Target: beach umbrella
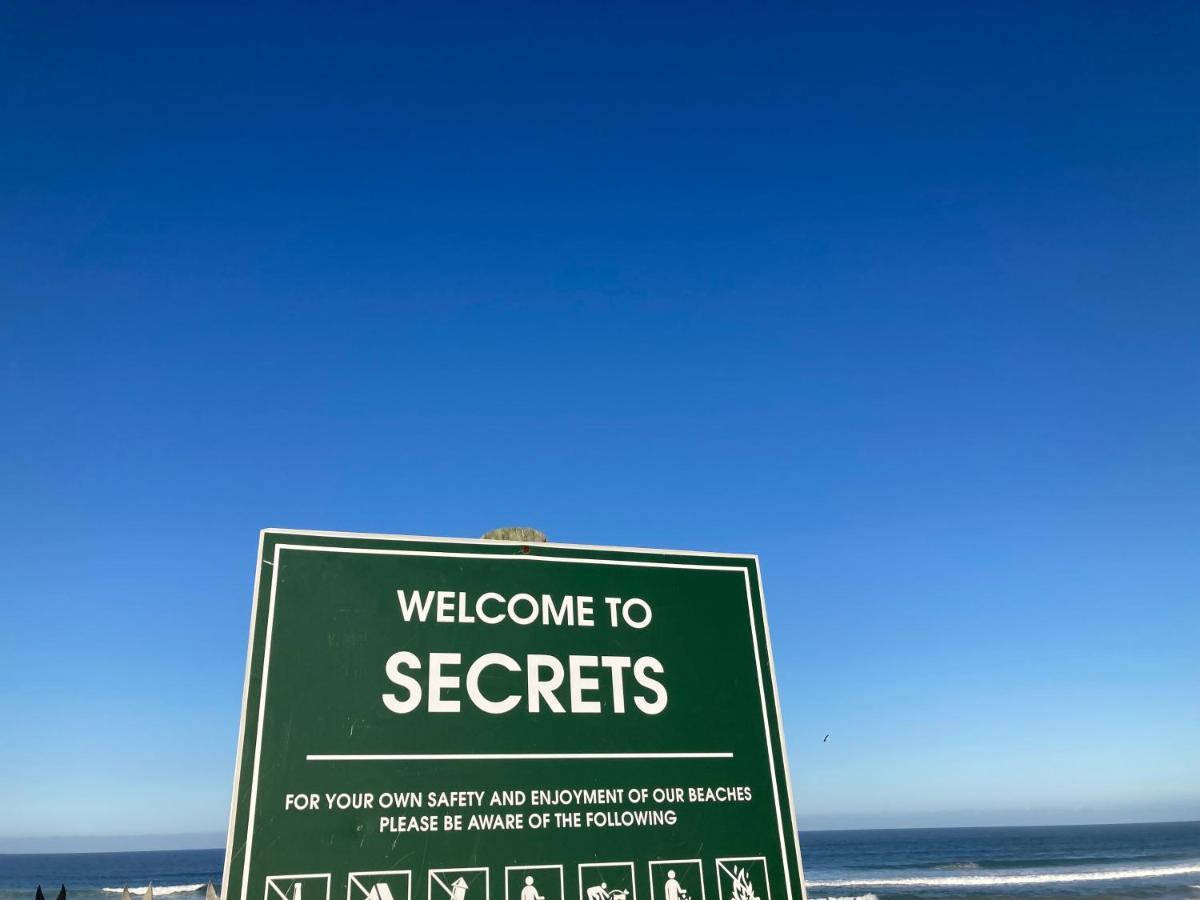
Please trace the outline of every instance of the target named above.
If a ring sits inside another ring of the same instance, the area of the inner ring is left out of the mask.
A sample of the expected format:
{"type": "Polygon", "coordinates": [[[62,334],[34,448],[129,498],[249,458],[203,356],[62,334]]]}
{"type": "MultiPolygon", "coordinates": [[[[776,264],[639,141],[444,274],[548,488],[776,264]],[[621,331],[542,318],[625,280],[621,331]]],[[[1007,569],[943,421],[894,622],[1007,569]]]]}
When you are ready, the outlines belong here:
{"type": "Polygon", "coordinates": [[[147,887],[146,891],[144,895],[143,900],[154,900],[153,887],[151,882],[147,887]]]}
{"type": "Polygon", "coordinates": [[[57,898],[57,900],[66,900],[67,896],[67,892],[64,883],[60,888],[57,898]]]}
{"type": "Polygon", "coordinates": [[[123,888],[121,900],[132,900],[132,896],[129,890],[127,885],[124,885],[123,888]]]}
{"type": "Polygon", "coordinates": [[[35,896],[35,900],[45,900],[44,894],[40,883],[37,887],[35,896]]]}
{"type": "Polygon", "coordinates": [[[215,890],[211,880],[207,883],[205,896],[205,900],[220,900],[215,890]]]}

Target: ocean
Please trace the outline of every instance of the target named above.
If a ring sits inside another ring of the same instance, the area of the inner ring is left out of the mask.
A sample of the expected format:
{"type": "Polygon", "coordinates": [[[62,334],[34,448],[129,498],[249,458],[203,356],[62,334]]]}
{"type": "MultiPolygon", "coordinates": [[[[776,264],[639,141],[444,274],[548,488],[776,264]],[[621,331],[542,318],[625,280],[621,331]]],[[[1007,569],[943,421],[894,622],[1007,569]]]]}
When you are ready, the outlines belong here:
{"type": "MultiPolygon", "coordinates": [[[[931,900],[1015,898],[1037,900],[1200,900],[1200,822],[1128,825],[878,830],[801,833],[801,843],[810,900],[931,900]]],[[[68,887],[68,900],[117,900],[124,884],[137,894],[152,882],[157,896],[177,900],[201,900],[206,882],[220,883],[223,849],[69,854],[0,854],[0,900],[31,900],[39,883],[51,900],[63,882],[68,887]]]]}
{"type": "Polygon", "coordinates": [[[36,888],[40,883],[48,900],[54,900],[61,884],[66,884],[69,900],[120,900],[121,889],[127,885],[139,898],[149,884],[153,884],[156,897],[170,896],[172,900],[203,900],[205,886],[210,879],[219,889],[224,859],[224,849],[87,853],[0,854],[0,900],[33,900],[36,888]]]}
{"type": "Polygon", "coordinates": [[[810,900],[853,897],[862,900],[930,900],[1016,898],[1023,900],[1105,900],[1200,899],[1200,822],[1123,825],[918,829],[801,833],[801,846],[810,900]]]}

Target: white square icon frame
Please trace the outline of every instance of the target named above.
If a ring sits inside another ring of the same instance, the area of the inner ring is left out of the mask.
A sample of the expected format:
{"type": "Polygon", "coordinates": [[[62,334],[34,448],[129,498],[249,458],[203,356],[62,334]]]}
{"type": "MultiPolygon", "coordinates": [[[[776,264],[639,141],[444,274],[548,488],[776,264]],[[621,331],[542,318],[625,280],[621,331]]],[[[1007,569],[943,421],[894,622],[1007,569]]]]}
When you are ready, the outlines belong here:
{"type": "Polygon", "coordinates": [[[689,900],[707,900],[703,861],[697,858],[687,859],[653,860],[648,863],[648,867],[650,882],[650,900],[666,900],[659,893],[656,888],[658,877],[656,873],[656,867],[668,867],[682,865],[695,865],[700,885],[700,894],[699,898],[689,895],[689,900]]]}
{"type": "Polygon", "coordinates": [[[485,866],[476,867],[453,867],[433,869],[428,870],[427,881],[427,900],[453,900],[453,892],[449,880],[438,876],[467,873],[483,873],[484,892],[482,897],[476,894],[470,895],[470,900],[490,900],[490,868],[485,866]],[[435,895],[434,890],[435,879],[443,890],[435,895]]]}
{"type": "MultiPolygon", "coordinates": [[[[312,880],[320,879],[324,881],[325,887],[323,900],[331,900],[331,873],[306,873],[304,874],[291,874],[271,875],[266,877],[264,885],[264,900],[293,900],[292,896],[281,890],[276,882],[281,881],[312,880]]],[[[312,898],[306,897],[302,894],[303,900],[312,900],[312,898]]]]}
{"type": "Polygon", "coordinates": [[[565,893],[564,866],[560,864],[542,864],[538,865],[522,865],[506,866],[504,870],[505,890],[505,900],[520,900],[519,896],[510,898],[509,891],[509,873],[514,871],[531,872],[557,870],[559,885],[559,894],[557,900],[567,900],[565,893]]]}
{"type": "Polygon", "coordinates": [[[347,879],[347,889],[346,900],[387,900],[377,895],[372,896],[372,888],[363,883],[363,879],[375,876],[405,876],[406,892],[403,898],[392,895],[392,900],[412,900],[412,875],[411,870],[382,870],[375,871],[349,872],[347,879]],[[359,890],[359,896],[352,892],[356,886],[359,890]]]}
{"type": "Polygon", "coordinates": [[[637,894],[635,866],[633,862],[618,861],[614,862],[578,863],[579,900],[587,900],[586,890],[584,884],[584,869],[597,869],[621,867],[627,869],[629,874],[629,892],[625,900],[637,900],[637,894]]]}
{"type": "Polygon", "coordinates": [[[728,864],[755,862],[762,865],[763,888],[765,892],[765,897],[761,897],[760,900],[771,900],[770,879],[766,858],[762,856],[748,856],[744,857],[720,858],[715,859],[717,873],[718,900],[733,900],[732,896],[727,898],[724,893],[722,874],[732,879],[736,878],[728,864]]]}

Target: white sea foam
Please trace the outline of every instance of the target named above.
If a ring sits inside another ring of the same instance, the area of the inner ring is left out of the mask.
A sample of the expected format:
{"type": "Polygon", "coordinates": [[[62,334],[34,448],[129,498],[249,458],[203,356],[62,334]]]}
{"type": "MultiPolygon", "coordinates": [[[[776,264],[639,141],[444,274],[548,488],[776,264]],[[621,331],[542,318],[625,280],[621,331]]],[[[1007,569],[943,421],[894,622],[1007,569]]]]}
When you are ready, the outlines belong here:
{"type": "Polygon", "coordinates": [[[1128,880],[1200,874],[1200,862],[1179,865],[1114,869],[1095,871],[1000,875],[919,876],[908,878],[880,878],[816,880],[806,882],[809,888],[852,887],[876,888],[883,887],[962,887],[1047,884],[1128,880]]]}
{"type": "MultiPolygon", "coordinates": [[[[153,889],[155,896],[197,892],[205,890],[206,882],[196,884],[168,885],[154,885],[153,889]]],[[[137,897],[144,895],[149,886],[128,887],[131,894],[137,897]]],[[[121,894],[126,887],[104,887],[102,892],[121,894]]]]}
{"type": "Polygon", "coordinates": [[[809,900],[878,900],[877,894],[869,893],[859,895],[839,896],[834,896],[823,898],[809,898],[809,900]]]}

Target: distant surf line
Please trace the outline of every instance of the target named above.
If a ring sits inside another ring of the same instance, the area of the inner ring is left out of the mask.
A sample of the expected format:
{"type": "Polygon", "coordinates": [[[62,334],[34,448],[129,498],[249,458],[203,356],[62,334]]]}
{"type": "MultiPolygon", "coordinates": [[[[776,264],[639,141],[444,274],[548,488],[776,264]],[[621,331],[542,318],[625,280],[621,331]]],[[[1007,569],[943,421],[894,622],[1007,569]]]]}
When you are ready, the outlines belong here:
{"type": "MultiPolygon", "coordinates": [[[[201,892],[206,888],[207,882],[195,884],[167,885],[155,885],[153,889],[156,896],[183,893],[201,892]]],[[[134,895],[144,895],[150,885],[138,887],[128,887],[129,892],[134,895]]],[[[123,887],[104,887],[100,890],[106,893],[122,893],[127,889],[123,887]]]]}
{"type": "Polygon", "coordinates": [[[1048,873],[1009,875],[972,875],[895,878],[877,878],[818,880],[807,880],[808,888],[855,887],[873,888],[878,887],[940,887],[1003,886],[1112,881],[1166,877],[1195,874],[1200,874],[1200,862],[1179,865],[1118,869],[1098,871],[1066,873],[1048,873]]]}

